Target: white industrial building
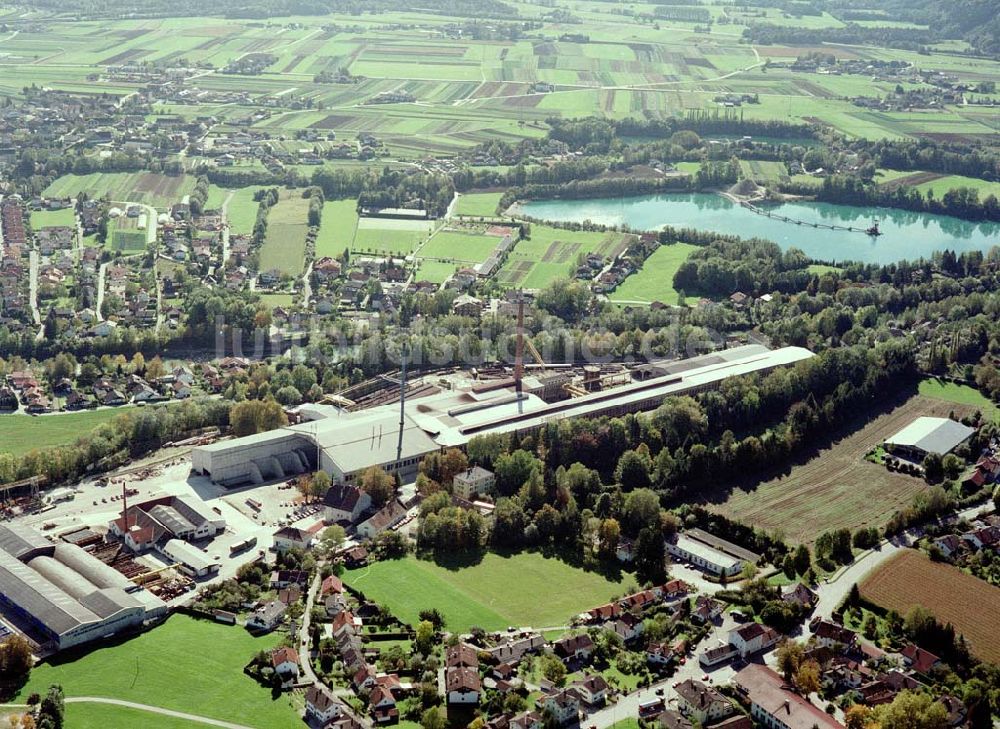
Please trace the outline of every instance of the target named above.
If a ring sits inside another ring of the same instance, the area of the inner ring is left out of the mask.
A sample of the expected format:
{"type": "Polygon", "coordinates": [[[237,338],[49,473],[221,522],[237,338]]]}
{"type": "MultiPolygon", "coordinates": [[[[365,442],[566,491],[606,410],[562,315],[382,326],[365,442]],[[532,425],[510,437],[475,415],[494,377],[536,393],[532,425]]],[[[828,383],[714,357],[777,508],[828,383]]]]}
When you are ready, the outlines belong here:
{"type": "Polygon", "coordinates": [[[970,438],[976,429],[950,419],[924,416],[918,418],[885,441],[885,447],[892,452],[903,457],[921,460],[929,454],[944,455],[950,452],[970,438]]]}
{"type": "Polygon", "coordinates": [[[795,346],[772,350],[758,345],[747,345],[646,369],[646,379],[556,402],[547,402],[535,394],[526,378],[526,390],[518,394],[512,386],[487,389],[457,389],[406,401],[404,409],[401,452],[397,453],[401,413],[398,403],[355,412],[337,411],[324,418],[255,435],[195,448],[192,452],[192,470],[224,485],[265,482],[312,470],[317,463],[339,483],[351,483],[363,470],[375,464],[404,478],[415,475],[419,462],[426,454],[448,447],[463,447],[477,435],[514,432],[525,433],[564,418],[614,416],[655,409],[669,396],[688,395],[717,387],[725,378],[768,371],[813,357],[810,351],[795,346]]]}
{"type": "Polygon", "coordinates": [[[740,573],[745,564],[755,564],[761,559],[759,555],[699,529],[688,529],[665,543],[667,551],[672,555],[687,561],[703,570],[719,575],[733,576],[740,573]]]}
{"type": "Polygon", "coordinates": [[[39,532],[29,528],[12,525],[0,525],[0,604],[5,612],[32,633],[60,650],[112,635],[123,630],[140,626],[147,620],[165,614],[166,608],[163,602],[133,583],[126,577],[75,544],[51,542],[39,532]]]}
{"type": "Polygon", "coordinates": [[[203,551],[180,539],[170,539],[157,548],[167,559],[176,564],[181,571],[194,578],[205,578],[217,574],[220,569],[220,563],[212,559],[203,551]]]}

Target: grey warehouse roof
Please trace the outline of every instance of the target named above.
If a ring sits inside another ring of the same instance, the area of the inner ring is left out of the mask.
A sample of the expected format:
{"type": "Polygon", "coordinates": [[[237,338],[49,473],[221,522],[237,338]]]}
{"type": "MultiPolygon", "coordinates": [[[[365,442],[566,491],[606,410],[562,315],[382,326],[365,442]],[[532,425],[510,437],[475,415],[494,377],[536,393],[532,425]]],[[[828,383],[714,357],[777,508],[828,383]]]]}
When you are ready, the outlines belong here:
{"type": "Polygon", "coordinates": [[[966,440],[974,433],[975,429],[949,419],[923,416],[918,418],[884,442],[888,444],[913,448],[929,453],[943,455],[949,452],[966,440]]]}

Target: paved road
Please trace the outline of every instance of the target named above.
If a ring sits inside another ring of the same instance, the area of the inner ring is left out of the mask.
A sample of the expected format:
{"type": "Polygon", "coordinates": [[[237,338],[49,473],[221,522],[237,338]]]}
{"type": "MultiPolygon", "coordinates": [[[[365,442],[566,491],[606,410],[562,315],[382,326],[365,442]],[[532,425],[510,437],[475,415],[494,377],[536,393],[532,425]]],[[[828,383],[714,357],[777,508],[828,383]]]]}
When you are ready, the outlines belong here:
{"type": "MultiPolygon", "coordinates": [[[[129,701],[102,697],[66,697],[65,703],[70,704],[81,703],[92,703],[119,706],[198,723],[229,729],[253,729],[255,728],[243,725],[163,708],[129,701]]],[[[29,707],[25,704],[0,704],[0,708],[9,709],[25,709],[29,707]]]]}
{"type": "Polygon", "coordinates": [[[97,282],[96,311],[96,320],[100,322],[104,320],[102,309],[105,291],[105,285],[106,273],[109,263],[105,262],[100,265],[98,273],[97,282]]]}
{"type": "Polygon", "coordinates": [[[33,319],[36,325],[41,325],[41,319],[37,304],[38,296],[38,286],[39,264],[40,259],[39,252],[33,248],[29,252],[29,301],[33,319]]]}

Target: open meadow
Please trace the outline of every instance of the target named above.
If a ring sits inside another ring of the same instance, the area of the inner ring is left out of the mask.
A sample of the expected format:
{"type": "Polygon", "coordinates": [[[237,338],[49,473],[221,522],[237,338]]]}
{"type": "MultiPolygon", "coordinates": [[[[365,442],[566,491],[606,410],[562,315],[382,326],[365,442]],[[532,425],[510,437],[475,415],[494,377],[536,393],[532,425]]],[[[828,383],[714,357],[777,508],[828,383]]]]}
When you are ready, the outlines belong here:
{"type": "Polygon", "coordinates": [[[677,243],[658,247],[646,260],[639,271],[626,278],[608,297],[612,301],[651,303],[657,301],[669,304],[677,304],[678,294],[673,285],[674,276],[681,265],[697,247],[687,243],[677,243]]]}
{"type": "Polygon", "coordinates": [[[427,240],[436,225],[436,221],[416,220],[403,220],[376,218],[360,218],[357,222],[353,243],[351,247],[352,252],[398,256],[405,256],[411,254],[422,243],[427,240]]]}
{"type": "Polygon", "coordinates": [[[350,248],[354,237],[358,222],[357,201],[353,199],[325,201],[323,208],[320,228],[316,243],[316,257],[320,258],[325,256],[334,257],[342,255],[344,251],[350,248]]]}
{"type": "Polygon", "coordinates": [[[455,214],[460,216],[479,217],[491,217],[496,215],[496,210],[503,193],[465,193],[460,195],[455,210],[455,214]]]}
{"type": "Polygon", "coordinates": [[[85,191],[91,198],[108,197],[112,202],[125,203],[144,203],[162,210],[177,202],[194,190],[195,178],[189,175],[180,175],[172,176],[149,172],[138,172],[134,173],[93,173],[85,175],[67,175],[57,178],[42,194],[51,197],[74,197],[85,191]]]}
{"type": "MultiPolygon", "coordinates": [[[[257,639],[242,629],[175,615],[159,626],[131,639],[109,644],[78,655],[72,651],[35,667],[28,683],[16,697],[22,700],[33,692],[44,693],[50,684],[61,683],[67,696],[91,696],[121,699],[264,729],[295,728],[302,724],[286,693],[272,701],[270,692],[242,673],[242,669],[258,651],[272,647],[279,641],[277,633],[257,639]]],[[[126,726],[136,712],[120,714],[115,707],[87,708],[82,713],[112,721],[104,726],[126,726]]],[[[161,726],[148,716],[144,720],[146,726],[161,726]]]]}
{"type": "Polygon", "coordinates": [[[835,435],[835,440],[806,461],[792,464],[786,471],[768,480],[741,484],[712,495],[710,507],[727,516],[763,529],[780,531],[793,543],[811,543],[821,532],[844,527],[853,530],[863,526],[882,526],[895,511],[910,504],[914,496],[928,488],[922,479],[889,471],[882,466],[865,460],[865,454],[919,416],[947,417],[952,409],[960,414],[970,413],[975,409],[944,400],[915,395],[893,408],[867,421],[861,420],[854,431],[835,435]]]}
{"type": "Polygon", "coordinates": [[[373,600],[388,607],[392,613],[405,622],[416,625],[420,610],[436,607],[443,613],[450,631],[466,631],[474,625],[489,630],[501,630],[510,625],[540,627],[566,625],[574,615],[627,593],[636,586],[631,575],[622,575],[616,580],[569,565],[555,558],[535,553],[521,553],[510,556],[487,552],[480,561],[470,566],[444,565],[410,556],[403,559],[377,562],[367,567],[346,572],[343,581],[373,600]]]}
{"type": "Polygon", "coordinates": [[[942,623],[951,623],[957,632],[966,638],[972,651],[982,660],[1000,663],[1000,589],[951,565],[932,561],[918,550],[903,550],[864,578],[859,587],[862,597],[866,600],[886,609],[893,609],[905,616],[908,610],[917,605],[925,607],[942,623]]]}
{"type": "Polygon", "coordinates": [[[304,268],[306,237],[308,230],[308,219],[309,199],[303,198],[300,190],[282,191],[279,202],[271,208],[268,214],[267,231],[260,252],[260,271],[267,271],[276,269],[284,275],[294,276],[300,274],[304,268]]]}
{"type": "Polygon", "coordinates": [[[128,411],[128,408],[105,408],[97,410],[34,416],[22,414],[10,414],[0,415],[0,452],[21,455],[32,450],[73,443],[78,438],[111,419],[128,411]]]}

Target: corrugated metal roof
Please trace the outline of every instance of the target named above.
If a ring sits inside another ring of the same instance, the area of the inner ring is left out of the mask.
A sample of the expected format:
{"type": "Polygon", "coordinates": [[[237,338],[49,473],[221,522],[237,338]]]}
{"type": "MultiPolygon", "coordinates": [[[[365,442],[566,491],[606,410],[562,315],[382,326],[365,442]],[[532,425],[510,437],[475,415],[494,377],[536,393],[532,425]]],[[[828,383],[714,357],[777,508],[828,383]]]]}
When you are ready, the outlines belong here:
{"type": "Polygon", "coordinates": [[[83,624],[100,621],[98,616],[37,572],[5,552],[0,551],[0,590],[6,599],[33,617],[54,634],[62,635],[71,631],[83,624]]]}
{"type": "Polygon", "coordinates": [[[918,418],[900,431],[886,440],[888,444],[915,448],[925,452],[943,455],[949,452],[967,439],[974,433],[975,429],[949,419],[923,416],[918,418]]]}

